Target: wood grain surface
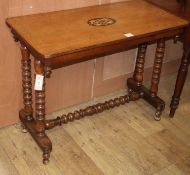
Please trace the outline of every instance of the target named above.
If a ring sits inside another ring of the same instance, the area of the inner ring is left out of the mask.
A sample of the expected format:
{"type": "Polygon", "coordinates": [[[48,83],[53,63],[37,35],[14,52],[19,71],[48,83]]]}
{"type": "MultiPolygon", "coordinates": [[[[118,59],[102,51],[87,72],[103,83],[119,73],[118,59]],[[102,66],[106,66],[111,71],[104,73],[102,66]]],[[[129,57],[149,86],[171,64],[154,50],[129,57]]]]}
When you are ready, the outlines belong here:
{"type": "Polygon", "coordinates": [[[124,36],[125,33],[132,33],[136,37],[170,29],[177,28],[188,25],[188,22],[164,11],[141,0],[134,0],[132,1],[115,3],[98,6],[94,6],[72,10],[68,10],[27,16],[17,17],[7,19],[7,23],[21,40],[29,45],[37,53],[43,57],[48,58],[79,50],[88,47],[96,47],[99,45],[130,38],[124,36]],[[112,25],[94,27],[87,24],[88,20],[95,18],[100,18],[102,17],[109,17],[115,19],[116,23],[112,25]]]}

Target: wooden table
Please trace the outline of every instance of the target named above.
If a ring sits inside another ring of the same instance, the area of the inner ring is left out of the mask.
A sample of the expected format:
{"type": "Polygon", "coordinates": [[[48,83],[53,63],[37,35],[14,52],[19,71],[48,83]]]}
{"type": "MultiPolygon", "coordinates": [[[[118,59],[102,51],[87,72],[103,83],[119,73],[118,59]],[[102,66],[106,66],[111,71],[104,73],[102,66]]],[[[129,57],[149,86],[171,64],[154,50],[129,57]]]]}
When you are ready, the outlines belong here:
{"type": "MultiPolygon", "coordinates": [[[[190,63],[190,26],[189,26],[185,35],[181,38],[180,37],[180,41],[182,41],[184,45],[184,53],[178,73],[175,87],[174,94],[173,94],[170,106],[171,108],[170,113],[170,117],[174,117],[175,112],[179,104],[180,98],[183,88],[186,78],[188,71],[188,66],[190,63]]],[[[174,14],[183,18],[189,21],[190,21],[190,0],[166,0],[168,1],[162,0],[146,0],[149,2],[170,12],[174,13],[174,14]]]]}
{"type": "Polygon", "coordinates": [[[49,159],[52,148],[52,143],[44,131],[59,125],[65,124],[84,117],[89,116],[138,99],[143,98],[156,108],[155,119],[160,121],[161,113],[164,109],[165,105],[164,101],[157,96],[159,82],[165,47],[165,40],[185,34],[185,29],[188,25],[188,22],[164,11],[148,3],[141,0],[132,0],[134,1],[122,2],[99,6],[95,6],[77,9],[25,16],[19,17],[9,18],[6,22],[14,36],[15,40],[21,42],[22,64],[22,74],[23,98],[24,108],[19,111],[20,119],[26,129],[28,130],[43,152],[43,162],[47,163],[49,159]],[[131,49],[138,47],[138,51],[137,55],[135,68],[133,77],[128,79],[127,83],[129,91],[127,95],[123,96],[79,110],[73,112],[66,115],[64,114],[52,120],[46,120],[45,115],[45,78],[49,78],[53,69],[61,68],[61,67],[80,62],[131,49]],[[143,73],[147,44],[157,42],[157,46],[152,77],[151,85],[149,89],[143,86],[143,73]],[[33,115],[32,100],[32,87],[31,66],[30,53],[34,56],[35,77],[38,84],[35,91],[35,112],[33,115]]]}

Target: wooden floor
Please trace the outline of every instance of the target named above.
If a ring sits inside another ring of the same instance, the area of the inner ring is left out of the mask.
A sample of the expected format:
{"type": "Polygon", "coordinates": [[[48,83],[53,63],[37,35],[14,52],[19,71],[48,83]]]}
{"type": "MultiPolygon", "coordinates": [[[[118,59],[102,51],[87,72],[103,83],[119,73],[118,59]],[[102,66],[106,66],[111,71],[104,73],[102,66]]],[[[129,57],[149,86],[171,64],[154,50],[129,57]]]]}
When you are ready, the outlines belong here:
{"type": "MultiPolygon", "coordinates": [[[[162,116],[162,120],[159,122],[154,121],[153,116],[155,111],[152,107],[142,100],[124,105],[109,111],[68,124],[48,131],[48,135],[52,139],[53,145],[53,151],[51,155],[51,160],[49,165],[44,166],[41,161],[41,152],[29,134],[23,134],[19,124],[0,129],[0,175],[147,175],[151,174],[156,175],[190,175],[190,84],[190,74],[188,77],[188,81],[183,92],[180,108],[178,109],[174,119],[168,118],[169,108],[169,103],[173,90],[176,75],[171,75],[161,79],[160,92],[160,96],[167,101],[166,109],[162,116]]],[[[53,114],[55,116],[63,112],[67,112],[74,109],[75,108],[66,109],[53,114]]],[[[97,99],[101,101],[116,95],[116,93],[102,99],[97,99]]],[[[86,104],[81,104],[80,106],[86,106],[86,104]]]]}

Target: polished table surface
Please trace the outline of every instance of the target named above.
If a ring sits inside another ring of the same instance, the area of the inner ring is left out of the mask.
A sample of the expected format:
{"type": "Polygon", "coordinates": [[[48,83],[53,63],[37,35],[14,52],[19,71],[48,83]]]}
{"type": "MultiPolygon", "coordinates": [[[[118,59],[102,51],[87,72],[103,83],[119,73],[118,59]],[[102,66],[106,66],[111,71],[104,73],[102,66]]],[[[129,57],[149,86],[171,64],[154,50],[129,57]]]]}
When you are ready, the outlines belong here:
{"type": "Polygon", "coordinates": [[[52,144],[45,131],[69,122],[80,119],[86,116],[90,116],[132,101],[135,101],[141,98],[145,100],[156,109],[154,119],[158,121],[161,119],[161,114],[165,107],[165,102],[157,95],[165,48],[165,40],[183,35],[189,22],[158,8],[142,0],[134,0],[132,1],[122,2],[98,6],[40,14],[10,18],[6,21],[12,32],[16,41],[21,42],[21,50],[22,58],[21,62],[22,74],[23,102],[24,108],[19,111],[19,117],[25,128],[28,130],[43,152],[43,162],[48,163],[52,148],[52,144]],[[46,120],[45,103],[45,78],[49,78],[51,74],[51,70],[79,62],[97,58],[102,56],[111,54],[138,47],[138,49],[133,77],[127,80],[128,94],[100,103],[66,114],[62,114],[55,119],[46,120]],[[155,42],[157,43],[152,74],[151,84],[149,89],[143,85],[143,75],[146,52],[148,44],[155,42]],[[40,88],[35,88],[35,98],[33,96],[31,61],[30,54],[34,55],[34,76],[36,84],[40,84],[40,88]],[[35,111],[33,109],[33,99],[35,99],[35,111]]]}
{"type": "MultiPolygon", "coordinates": [[[[25,16],[9,18],[6,22],[16,34],[20,41],[24,42],[34,55],[44,62],[45,59],[53,58],[57,56],[66,55],[71,53],[98,47],[98,46],[109,45],[113,44],[114,42],[127,41],[131,40],[131,38],[141,38],[145,36],[150,36],[159,32],[181,27],[187,25],[187,21],[186,21],[164,11],[148,3],[141,0],[132,1],[109,4],[110,5],[95,6],[71,10],[67,10],[47,13],[25,16]],[[92,26],[88,24],[89,19],[98,18],[100,17],[108,17],[116,20],[115,24],[101,27],[102,26],[92,26]],[[131,33],[135,36],[128,38],[123,34],[131,33]]],[[[62,58],[64,62],[69,62],[71,58],[62,58]]],[[[76,55],[74,59],[78,59],[76,55]]]]}

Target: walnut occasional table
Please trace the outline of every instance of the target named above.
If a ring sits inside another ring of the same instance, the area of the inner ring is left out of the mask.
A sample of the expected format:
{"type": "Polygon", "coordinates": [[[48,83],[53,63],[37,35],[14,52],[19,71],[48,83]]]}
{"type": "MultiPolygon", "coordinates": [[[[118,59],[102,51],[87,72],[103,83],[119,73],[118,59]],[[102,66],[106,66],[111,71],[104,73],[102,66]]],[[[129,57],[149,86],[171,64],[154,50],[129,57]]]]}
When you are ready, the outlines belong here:
{"type": "Polygon", "coordinates": [[[78,9],[61,11],[39,14],[10,18],[8,18],[6,22],[14,36],[15,40],[20,42],[21,46],[22,60],[22,76],[23,98],[24,108],[19,111],[20,119],[26,129],[28,130],[43,152],[43,163],[48,163],[52,148],[52,144],[45,131],[59,125],[65,124],[84,117],[104,111],[123,104],[143,98],[150,104],[156,108],[155,119],[160,121],[161,113],[164,109],[165,105],[164,101],[157,96],[159,82],[165,47],[165,40],[179,36],[184,35],[188,22],[164,11],[142,0],[132,0],[134,1],[122,2],[98,6],[87,7],[78,9]],[[138,51],[137,55],[135,68],[133,77],[127,80],[127,84],[129,91],[128,95],[123,96],[79,110],[73,112],[66,115],[62,115],[53,120],[46,120],[45,113],[45,79],[50,77],[52,70],[76,63],[131,49],[138,47],[138,51]],[[155,59],[153,69],[151,85],[149,89],[143,86],[143,73],[147,44],[157,42],[157,47],[155,55],[155,59]],[[34,56],[35,76],[37,87],[35,85],[35,113],[33,112],[32,103],[33,99],[32,90],[32,79],[30,54],[34,56]]]}

